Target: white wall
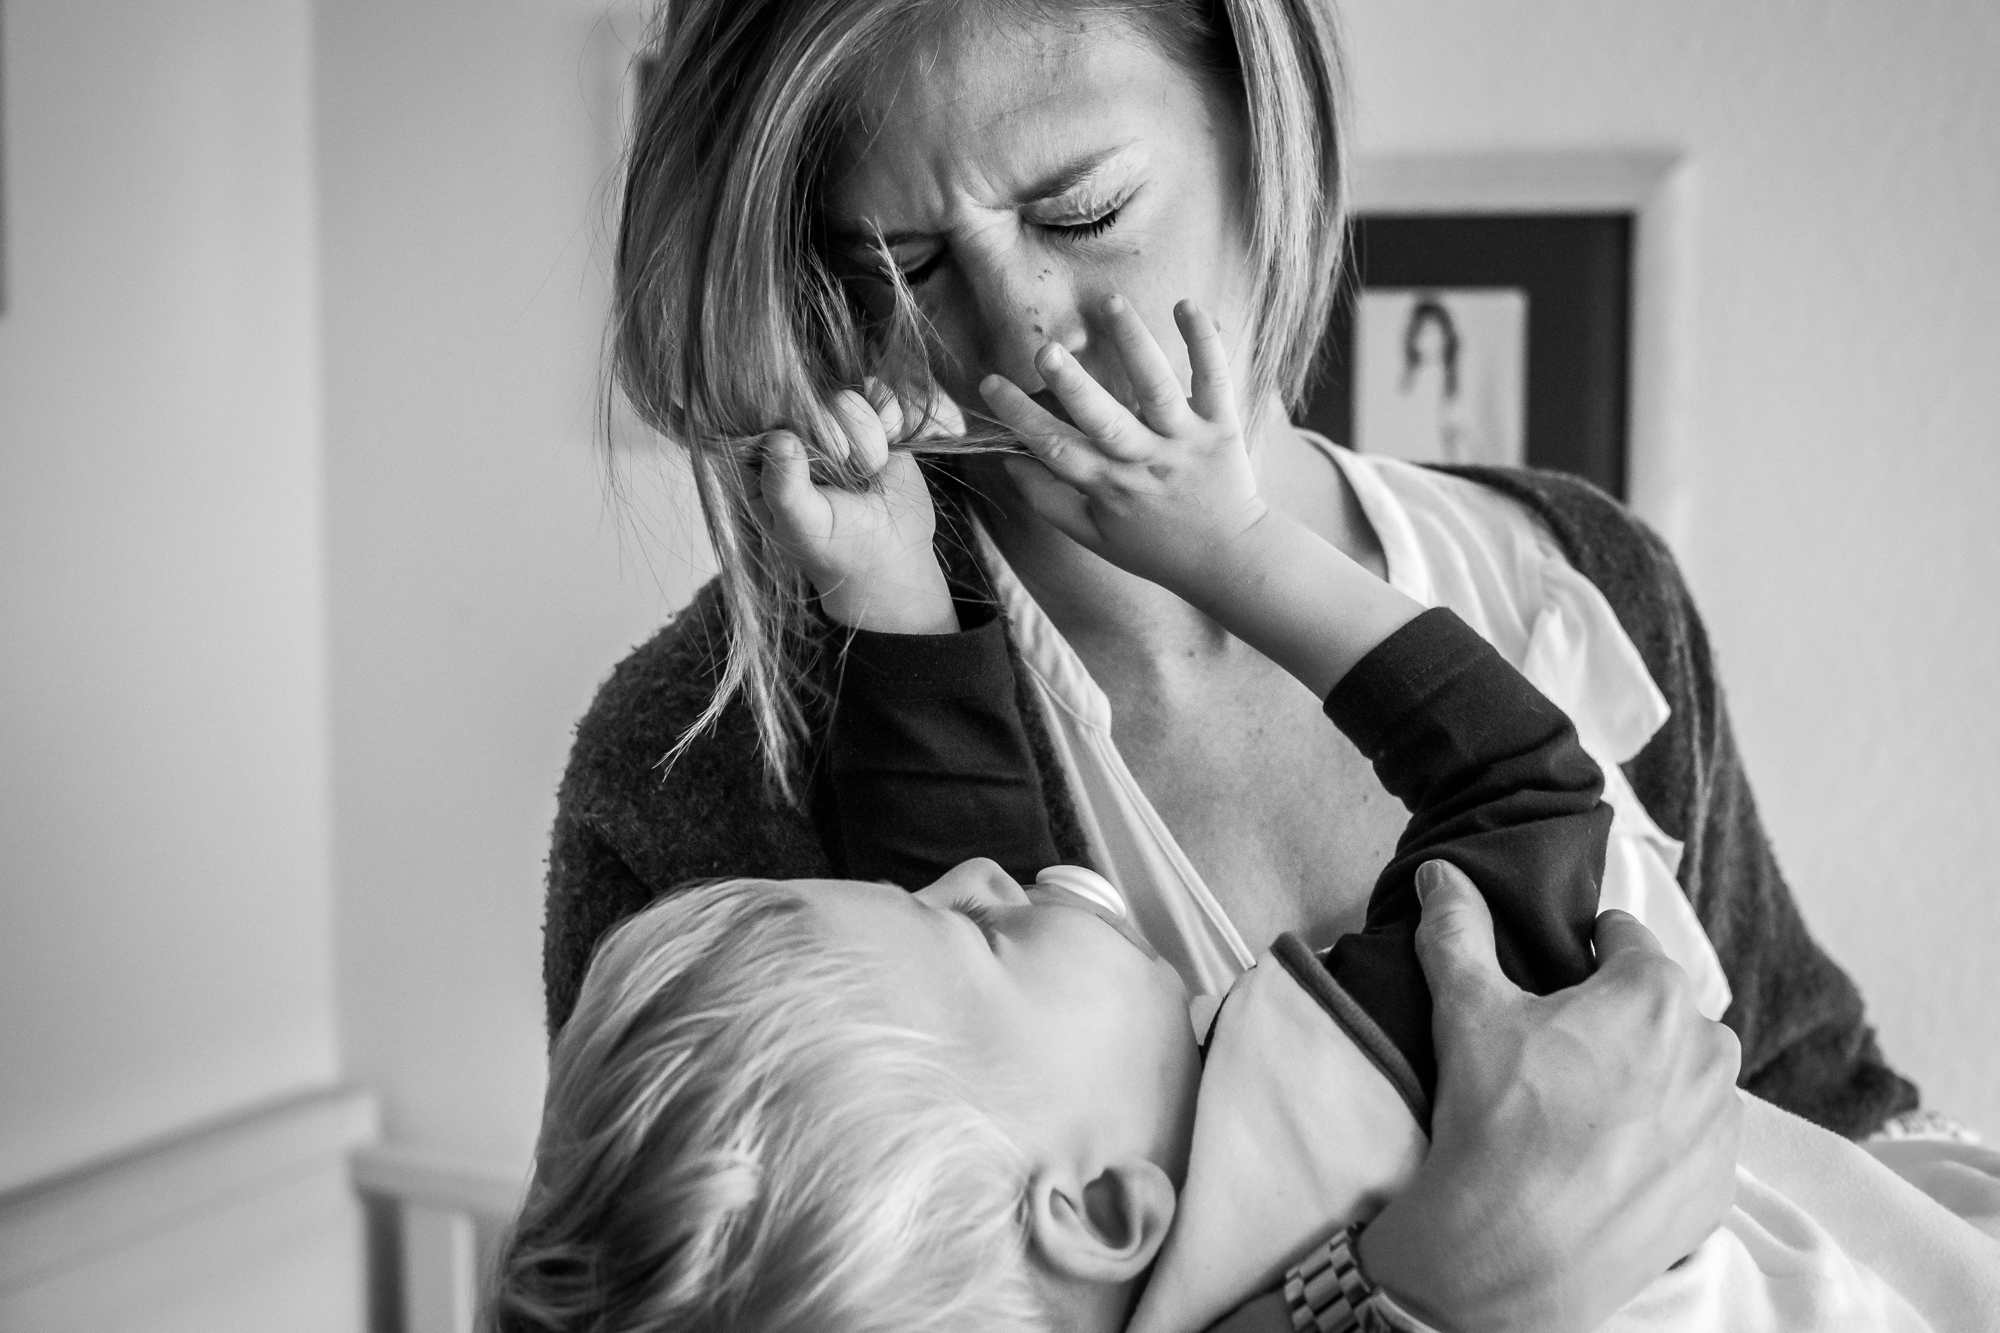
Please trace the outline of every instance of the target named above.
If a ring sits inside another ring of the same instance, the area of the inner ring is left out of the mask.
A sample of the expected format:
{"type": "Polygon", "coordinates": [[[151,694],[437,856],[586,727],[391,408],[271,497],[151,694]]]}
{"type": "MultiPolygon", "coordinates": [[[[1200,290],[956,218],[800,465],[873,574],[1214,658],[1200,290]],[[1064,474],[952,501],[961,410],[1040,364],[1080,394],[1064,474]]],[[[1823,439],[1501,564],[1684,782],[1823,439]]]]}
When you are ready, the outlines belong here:
{"type": "Polygon", "coordinates": [[[309,163],[308,10],[306,0],[8,0],[4,16],[6,299],[0,318],[0,1191],[282,1092],[335,1076],[312,181],[309,163]]]}
{"type": "Polygon", "coordinates": [[[2000,701],[1993,683],[2000,645],[2000,258],[2000,7],[1979,0],[1602,3],[1598,0],[1345,0],[1363,150],[1388,152],[1597,147],[1678,147],[1689,158],[1689,232],[1677,474],[1685,479],[1683,556],[1721,658],[1739,738],[1783,864],[1818,936],[1860,981],[1891,1058],[1923,1084],[1927,1101],[2000,1133],[2000,701]]]}
{"type": "Polygon", "coordinates": [[[474,6],[378,0],[319,5],[315,57],[322,211],[328,534],[343,1059],[350,1075],[381,1091],[394,1140],[524,1168],[538,1112],[545,1051],[539,976],[543,859],[571,725],[612,665],[692,589],[677,521],[645,540],[628,539],[604,492],[592,422],[605,306],[599,204],[612,154],[616,44],[588,0],[518,0],[474,6]]]}

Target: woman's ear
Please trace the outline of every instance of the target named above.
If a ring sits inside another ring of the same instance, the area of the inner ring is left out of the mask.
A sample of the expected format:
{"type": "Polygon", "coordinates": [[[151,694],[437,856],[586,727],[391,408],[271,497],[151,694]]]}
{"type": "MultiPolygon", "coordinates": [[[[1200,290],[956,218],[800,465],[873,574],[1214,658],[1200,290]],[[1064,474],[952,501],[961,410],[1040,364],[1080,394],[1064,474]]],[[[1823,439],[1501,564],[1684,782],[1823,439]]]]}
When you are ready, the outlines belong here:
{"type": "Polygon", "coordinates": [[[1176,1191],[1165,1170],[1147,1159],[1133,1158],[1112,1164],[1086,1183],[1057,1173],[1039,1174],[1032,1182],[1029,1203],[1029,1238],[1036,1255],[1053,1276],[1094,1284],[1119,1285],[1138,1278],[1151,1265],[1165,1239],[1176,1209],[1176,1191]]]}

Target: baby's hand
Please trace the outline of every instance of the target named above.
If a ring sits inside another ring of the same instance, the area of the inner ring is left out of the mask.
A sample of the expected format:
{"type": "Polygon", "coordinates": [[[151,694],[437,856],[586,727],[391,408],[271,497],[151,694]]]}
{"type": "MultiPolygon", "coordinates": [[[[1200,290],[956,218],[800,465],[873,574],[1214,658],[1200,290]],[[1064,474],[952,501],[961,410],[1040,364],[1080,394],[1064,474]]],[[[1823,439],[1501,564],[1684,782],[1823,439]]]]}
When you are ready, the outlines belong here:
{"type": "Polygon", "coordinates": [[[1175,318],[1190,354],[1193,396],[1186,398],[1168,358],[1128,302],[1114,295],[1102,307],[1117,351],[1139,404],[1139,416],[1126,409],[1056,343],[1038,352],[1035,366],[1076,425],[1061,422],[1003,376],[988,376],[980,388],[994,414],[1020,436],[1039,461],[1008,459],[1009,470],[1038,514],[1089,550],[1200,605],[1240,558],[1243,538],[1266,516],[1236,410],[1227,352],[1215,323],[1189,300],[1176,305],[1175,318]]]}
{"type": "Polygon", "coordinates": [[[871,381],[870,389],[885,404],[878,410],[859,392],[843,390],[830,405],[844,432],[830,443],[880,484],[878,489],[858,491],[814,484],[804,444],[792,431],[778,430],[766,435],[760,494],[752,495],[757,521],[779,550],[801,567],[831,619],[847,626],[892,633],[939,634],[958,630],[955,608],[932,546],[936,519],[928,487],[914,455],[889,448],[889,441],[904,425],[896,400],[871,381]]]}

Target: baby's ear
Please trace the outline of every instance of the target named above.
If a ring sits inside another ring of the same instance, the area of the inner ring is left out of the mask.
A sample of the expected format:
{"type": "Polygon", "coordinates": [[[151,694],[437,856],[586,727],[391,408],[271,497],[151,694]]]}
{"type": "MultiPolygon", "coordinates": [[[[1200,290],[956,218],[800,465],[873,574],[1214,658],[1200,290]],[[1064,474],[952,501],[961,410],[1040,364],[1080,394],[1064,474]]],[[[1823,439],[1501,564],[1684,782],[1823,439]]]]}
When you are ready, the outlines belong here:
{"type": "Polygon", "coordinates": [[[1119,1285],[1138,1278],[1151,1265],[1166,1237],[1176,1206],[1176,1190],[1164,1170],[1150,1161],[1136,1157],[1107,1166],[1093,1179],[1079,1184],[1075,1177],[1059,1173],[1038,1174],[1031,1184],[1028,1219],[1031,1244],[1043,1265],[1055,1276],[1088,1283],[1119,1285]]]}

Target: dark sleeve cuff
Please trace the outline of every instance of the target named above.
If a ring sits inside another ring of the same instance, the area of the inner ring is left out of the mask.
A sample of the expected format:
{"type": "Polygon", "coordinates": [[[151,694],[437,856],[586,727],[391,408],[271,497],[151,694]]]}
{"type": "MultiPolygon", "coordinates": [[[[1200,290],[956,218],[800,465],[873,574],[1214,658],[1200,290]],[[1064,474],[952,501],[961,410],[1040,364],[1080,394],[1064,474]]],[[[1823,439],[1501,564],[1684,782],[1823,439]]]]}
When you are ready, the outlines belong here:
{"type": "Polygon", "coordinates": [[[1463,676],[1481,676],[1482,704],[1490,713],[1510,704],[1519,706],[1523,692],[1534,693],[1490,644],[1447,607],[1426,609],[1377,646],[1344,676],[1325,699],[1324,712],[1372,762],[1384,753],[1404,719],[1463,676]]]}
{"type": "Polygon", "coordinates": [[[842,673],[839,689],[871,700],[913,702],[987,696],[1001,690],[1011,696],[1014,686],[1003,618],[989,612],[980,625],[951,634],[925,635],[856,630],[846,639],[837,670],[842,673]]]}

